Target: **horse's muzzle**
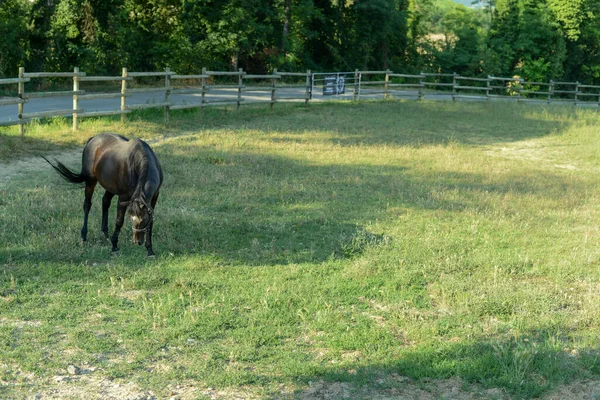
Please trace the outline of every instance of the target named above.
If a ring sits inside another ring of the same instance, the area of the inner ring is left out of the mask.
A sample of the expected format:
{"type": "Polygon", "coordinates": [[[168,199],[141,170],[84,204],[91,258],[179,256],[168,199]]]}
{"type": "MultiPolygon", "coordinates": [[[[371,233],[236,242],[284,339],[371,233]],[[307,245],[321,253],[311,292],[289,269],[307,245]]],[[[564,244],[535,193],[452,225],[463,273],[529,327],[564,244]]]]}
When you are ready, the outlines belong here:
{"type": "Polygon", "coordinates": [[[145,237],[144,233],[134,233],[133,238],[133,243],[139,245],[140,247],[143,243],[144,245],[145,237]]]}

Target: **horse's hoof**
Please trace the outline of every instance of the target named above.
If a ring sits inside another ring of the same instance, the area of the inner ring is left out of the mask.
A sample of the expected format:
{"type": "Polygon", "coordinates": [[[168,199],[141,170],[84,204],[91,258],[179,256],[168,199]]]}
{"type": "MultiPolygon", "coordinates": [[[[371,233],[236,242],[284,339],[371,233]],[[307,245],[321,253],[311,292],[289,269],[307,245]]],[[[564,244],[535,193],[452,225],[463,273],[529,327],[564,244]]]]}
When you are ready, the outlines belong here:
{"type": "Polygon", "coordinates": [[[156,255],[154,254],[150,255],[148,255],[148,259],[156,259],[156,255]]]}
{"type": "Polygon", "coordinates": [[[115,257],[120,255],[120,251],[118,250],[114,251],[114,249],[111,253],[112,256],[115,257]]]}

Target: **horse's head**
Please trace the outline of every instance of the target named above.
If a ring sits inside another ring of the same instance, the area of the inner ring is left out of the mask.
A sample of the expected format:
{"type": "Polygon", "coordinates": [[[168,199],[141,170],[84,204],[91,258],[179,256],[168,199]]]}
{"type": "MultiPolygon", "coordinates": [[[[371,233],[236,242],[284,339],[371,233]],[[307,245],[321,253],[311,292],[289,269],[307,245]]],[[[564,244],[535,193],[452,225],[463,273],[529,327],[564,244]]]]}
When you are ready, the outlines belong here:
{"type": "Polygon", "coordinates": [[[133,231],[133,242],[141,246],[144,242],[146,233],[149,229],[153,220],[153,209],[141,198],[131,201],[129,209],[129,215],[132,223],[133,231]]]}

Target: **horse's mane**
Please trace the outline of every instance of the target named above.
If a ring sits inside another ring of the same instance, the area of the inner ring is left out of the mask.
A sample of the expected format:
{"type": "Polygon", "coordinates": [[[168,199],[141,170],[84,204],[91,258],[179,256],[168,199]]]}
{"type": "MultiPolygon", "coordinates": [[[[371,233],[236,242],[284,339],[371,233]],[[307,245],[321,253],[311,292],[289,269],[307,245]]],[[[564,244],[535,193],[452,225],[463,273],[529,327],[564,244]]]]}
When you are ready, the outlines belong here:
{"type": "Polygon", "coordinates": [[[138,199],[140,198],[145,201],[143,197],[143,190],[144,186],[148,179],[149,164],[148,159],[148,154],[145,148],[144,143],[138,140],[131,154],[131,160],[138,178],[137,180],[136,187],[132,196],[132,199],[138,199]]]}

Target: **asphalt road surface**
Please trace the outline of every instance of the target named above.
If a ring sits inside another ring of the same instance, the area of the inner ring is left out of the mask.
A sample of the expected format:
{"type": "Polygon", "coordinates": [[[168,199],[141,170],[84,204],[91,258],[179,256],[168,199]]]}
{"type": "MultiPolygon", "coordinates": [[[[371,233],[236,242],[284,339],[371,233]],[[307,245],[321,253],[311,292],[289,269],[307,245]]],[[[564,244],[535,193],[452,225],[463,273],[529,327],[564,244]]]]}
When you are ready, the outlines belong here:
{"type": "MultiPolygon", "coordinates": [[[[49,112],[59,110],[72,110],[73,104],[72,96],[64,97],[40,98],[30,99],[24,106],[24,113],[30,113],[49,112]]],[[[115,111],[120,110],[120,97],[111,99],[79,100],[79,108],[85,112],[108,111],[115,111]]],[[[127,106],[145,105],[164,102],[164,93],[160,92],[130,93],[127,98],[127,106]]],[[[214,102],[218,103],[227,102],[234,104],[237,99],[237,89],[230,89],[210,89],[205,96],[205,101],[209,103],[214,102]]],[[[323,95],[322,87],[315,87],[310,101],[322,101],[353,100],[352,88],[347,86],[346,94],[336,95],[323,95]]],[[[303,102],[306,90],[302,88],[277,88],[277,100],[303,102]]],[[[178,105],[201,104],[201,93],[191,94],[172,94],[168,97],[172,106],[178,105]]],[[[262,101],[268,104],[270,100],[271,92],[266,89],[265,91],[242,92],[242,103],[262,101]]],[[[17,104],[7,106],[0,106],[0,122],[17,121],[18,117],[17,104]]],[[[362,89],[360,96],[360,100],[375,99],[383,99],[383,94],[380,89],[362,89]]],[[[406,91],[390,90],[390,96],[394,98],[411,99],[418,99],[418,91],[406,91]]],[[[452,95],[448,93],[439,93],[424,92],[424,99],[428,100],[447,101],[452,99],[452,95]]],[[[582,104],[578,102],[577,106],[597,107],[597,103],[582,104]]],[[[472,98],[474,99],[464,98],[460,101],[482,101],[482,99],[472,98]]],[[[492,99],[498,101],[516,101],[517,97],[513,99],[492,99]]],[[[546,104],[545,100],[533,101],[533,103],[546,104]]],[[[565,105],[572,105],[572,103],[565,103],[565,105]]]]}
{"type": "MultiPolygon", "coordinates": [[[[24,113],[36,113],[72,109],[73,105],[72,97],[33,98],[24,104],[24,113]]],[[[120,110],[120,97],[111,99],[79,100],[79,108],[87,112],[120,110]]],[[[164,94],[160,92],[151,92],[149,93],[138,93],[130,94],[127,98],[127,106],[161,103],[164,101],[164,94]]],[[[205,97],[205,102],[235,102],[237,98],[237,89],[217,89],[208,91],[205,97]]],[[[301,103],[305,95],[305,89],[301,88],[277,89],[277,101],[284,101],[294,100],[301,103]]],[[[196,94],[170,94],[169,100],[172,105],[201,104],[201,93],[196,94]]],[[[351,90],[342,95],[330,96],[323,96],[321,88],[316,88],[310,101],[345,100],[352,100],[353,95],[351,90]]],[[[17,104],[7,106],[0,106],[0,122],[18,120],[17,104]]],[[[246,92],[242,94],[243,101],[263,101],[267,104],[270,100],[270,91],[263,92],[246,92]]],[[[360,99],[372,99],[383,98],[383,94],[370,94],[365,90],[361,95],[360,99]]],[[[417,98],[418,92],[395,92],[394,95],[409,98],[417,98]]],[[[434,97],[447,98],[448,95],[434,97]]]]}

